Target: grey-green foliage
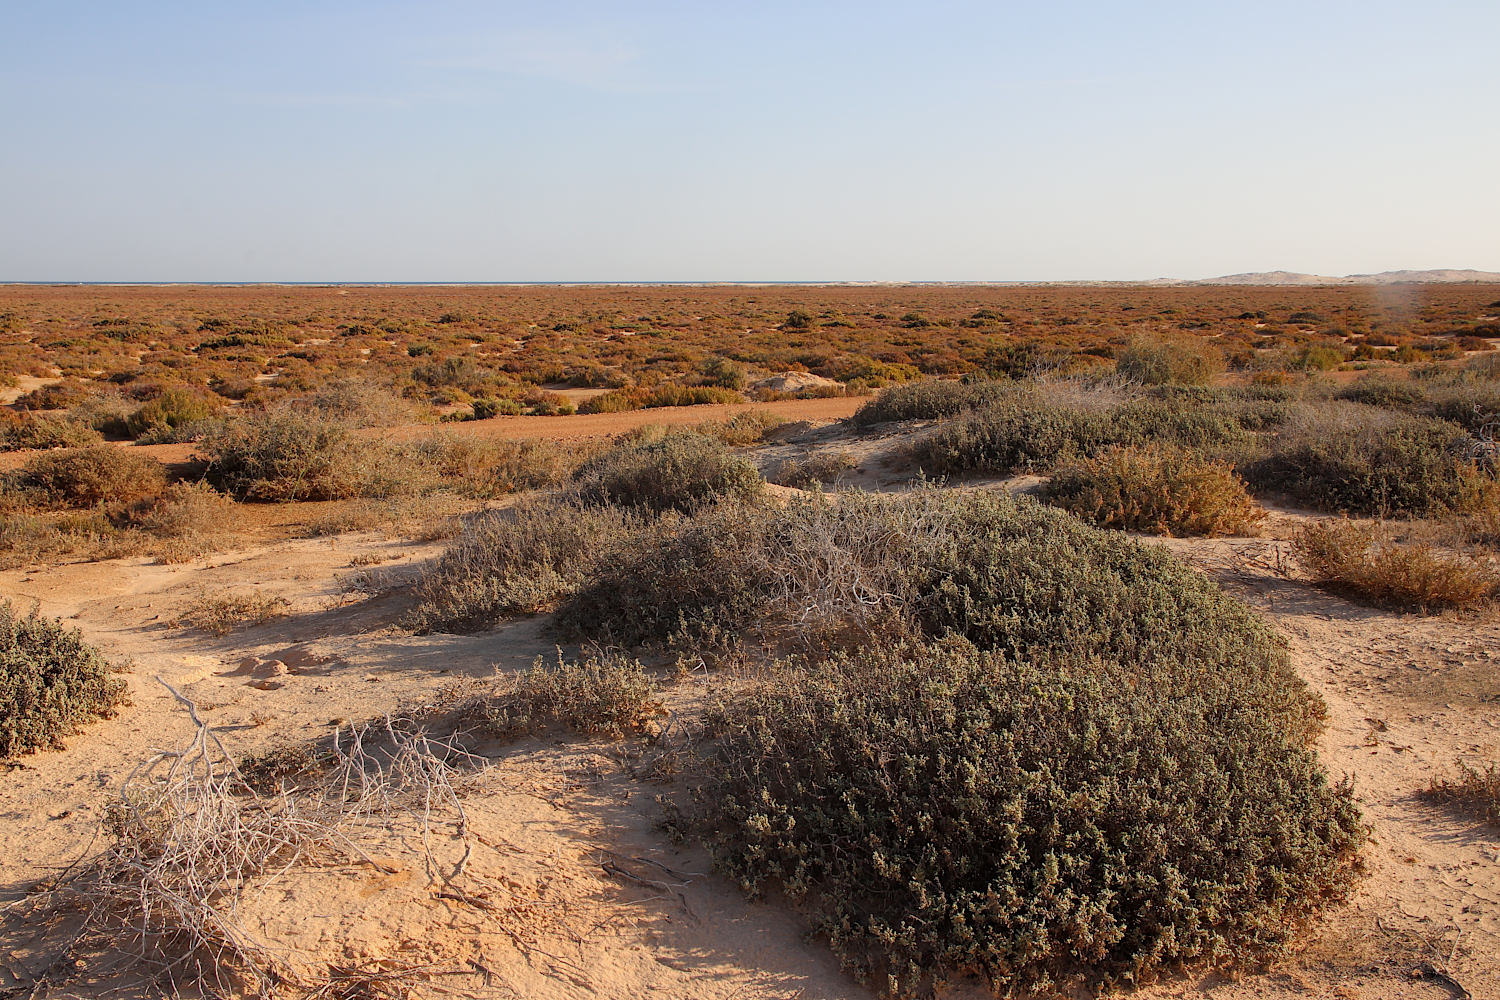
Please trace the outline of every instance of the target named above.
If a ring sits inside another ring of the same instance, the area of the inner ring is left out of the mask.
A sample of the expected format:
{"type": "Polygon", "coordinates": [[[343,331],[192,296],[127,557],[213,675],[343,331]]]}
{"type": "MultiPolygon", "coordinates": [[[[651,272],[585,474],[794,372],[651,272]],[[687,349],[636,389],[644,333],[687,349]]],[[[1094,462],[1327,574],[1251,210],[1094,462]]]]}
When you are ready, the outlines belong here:
{"type": "Polygon", "coordinates": [[[1004,996],[1046,991],[1071,979],[1132,981],[1179,963],[1224,964],[1281,950],[1310,916],[1349,893],[1364,832],[1348,786],[1330,787],[1311,749],[1283,738],[1273,716],[1249,694],[1196,684],[1194,663],[1177,659],[1146,673],[1108,660],[1043,655],[1021,663],[952,639],[940,645],[867,651],[793,677],[781,677],[716,712],[709,781],[699,789],[712,844],[723,869],[753,894],[776,886],[807,902],[816,925],[850,968],[893,995],[915,995],[954,975],[977,974],[1004,996]]]}
{"type": "Polygon", "coordinates": [[[649,521],[645,513],[609,506],[591,506],[560,499],[542,499],[479,515],[467,521],[461,533],[419,579],[414,588],[418,604],[407,623],[420,631],[477,631],[493,627],[508,618],[549,610],[595,575],[601,564],[614,560],[634,543],[649,521]]]}
{"type": "Polygon", "coordinates": [[[620,438],[613,446],[584,462],[575,473],[575,492],[584,502],[644,508],[659,511],[672,509],[686,511],[725,496],[752,497],[761,491],[765,483],[751,462],[733,454],[722,441],[690,430],[649,428],[620,438]]]}
{"type": "Polygon", "coordinates": [[[84,723],[109,716],[124,698],[125,684],[112,674],[108,664],[98,650],[86,642],[78,630],[65,626],[61,621],[42,616],[36,611],[21,617],[8,600],[0,603],[0,758],[62,745],[61,739],[84,723]]]}

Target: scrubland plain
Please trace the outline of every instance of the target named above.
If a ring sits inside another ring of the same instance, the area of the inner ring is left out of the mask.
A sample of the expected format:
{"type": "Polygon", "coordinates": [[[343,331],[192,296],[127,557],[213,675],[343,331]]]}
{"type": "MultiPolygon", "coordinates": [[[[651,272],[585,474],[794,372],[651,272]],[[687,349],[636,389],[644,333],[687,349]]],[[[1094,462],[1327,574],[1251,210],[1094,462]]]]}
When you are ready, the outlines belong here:
{"type": "Polygon", "coordinates": [[[1499,287],[957,286],[0,288],[0,689],[0,996],[564,997],[1179,996],[1480,996],[1500,994],[1500,642],[1499,287]]]}

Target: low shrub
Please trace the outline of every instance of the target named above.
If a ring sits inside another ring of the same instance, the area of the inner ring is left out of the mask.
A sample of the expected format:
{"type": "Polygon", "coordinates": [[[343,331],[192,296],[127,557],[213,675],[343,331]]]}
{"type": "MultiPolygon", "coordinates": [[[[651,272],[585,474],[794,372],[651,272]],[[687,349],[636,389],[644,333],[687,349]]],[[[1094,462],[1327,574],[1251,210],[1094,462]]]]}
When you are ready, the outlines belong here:
{"type": "Polygon", "coordinates": [[[203,439],[198,450],[207,460],[206,478],[215,486],[242,499],[275,502],[336,500],[355,497],[387,495],[398,489],[397,470],[390,467],[388,451],[377,442],[357,440],[345,426],[295,414],[258,414],[226,422],[203,439]]]}
{"type": "Polygon", "coordinates": [[[917,490],[897,495],[847,493],[793,498],[778,506],[729,501],[664,525],[607,563],[558,613],[564,629],[629,646],[663,644],[689,648],[713,635],[816,653],[916,633],[934,637],[956,632],[981,646],[1024,658],[1062,653],[1147,668],[1155,662],[1194,662],[1205,677],[1230,675],[1246,696],[1276,706],[1304,736],[1314,728],[1321,706],[1292,671],[1281,643],[1253,613],[1165,551],[1091,526],[1032,500],[986,491],[917,490]]]}
{"type": "Polygon", "coordinates": [[[638,731],[661,710],[650,681],[639,662],[611,652],[597,653],[572,662],[565,660],[559,650],[555,665],[538,658],[531,668],[511,675],[502,682],[501,690],[484,701],[483,710],[486,731],[503,739],[533,734],[560,726],[581,734],[619,738],[638,731]]]}
{"type": "Polygon", "coordinates": [[[126,429],[130,437],[139,439],[149,433],[160,439],[166,432],[179,430],[195,424],[201,424],[217,416],[222,410],[222,402],[215,396],[186,387],[172,387],[164,390],[154,398],[146,402],[126,419],[126,429]]]}
{"type": "Polygon", "coordinates": [[[1294,539],[1292,551],[1319,584],[1350,593],[1381,605],[1424,610],[1477,607],[1490,603],[1500,590],[1500,573],[1494,566],[1454,552],[1446,552],[1426,543],[1394,543],[1379,527],[1343,521],[1308,524],[1294,539]]]}
{"type": "Polygon", "coordinates": [[[161,494],[167,483],[165,468],[155,459],[113,445],[97,444],[84,448],[49,452],[35,457],[6,477],[4,488],[6,493],[17,493],[36,505],[51,508],[85,508],[103,504],[128,504],[161,494]]]}
{"type": "Polygon", "coordinates": [[[8,416],[9,410],[0,415],[0,451],[37,450],[84,447],[101,442],[101,435],[90,426],[68,418],[27,414],[19,416],[8,416]]]}
{"type": "Polygon", "coordinates": [[[853,455],[846,451],[824,451],[784,460],[777,465],[769,480],[779,485],[803,489],[834,484],[857,466],[857,462],[853,455]]]}
{"type": "Polygon", "coordinates": [[[1123,378],[1145,385],[1179,384],[1184,385],[1203,385],[1225,369],[1222,351],[1205,339],[1196,337],[1181,337],[1170,339],[1156,339],[1137,336],[1117,356],[1117,372],[1123,378]]]}
{"type": "Polygon", "coordinates": [[[425,476],[433,480],[433,485],[447,485],[471,495],[488,499],[523,490],[556,487],[568,481],[579,462],[578,451],[561,443],[545,439],[490,440],[449,433],[438,433],[398,447],[399,454],[412,459],[406,488],[417,489],[425,476]]]}
{"type": "Polygon", "coordinates": [[[786,424],[786,419],[765,410],[752,410],[732,415],[723,421],[709,421],[695,425],[694,430],[732,447],[742,447],[762,442],[769,433],[786,424]]]}
{"type": "Polygon", "coordinates": [[[1478,817],[1495,826],[1500,826],[1500,769],[1494,762],[1475,767],[1461,760],[1456,762],[1457,779],[1434,778],[1423,794],[1432,801],[1455,806],[1478,817]]]}
{"type": "Polygon", "coordinates": [[[910,457],[925,472],[944,476],[978,473],[1007,474],[1019,470],[1046,470],[1061,460],[1095,455],[1112,446],[1136,446],[1159,443],[1222,453],[1248,445],[1256,434],[1284,418],[1284,403],[1216,390],[1188,391],[1157,391],[1122,401],[1109,393],[1050,387],[1015,392],[963,413],[911,445],[910,457]]]}
{"type": "Polygon", "coordinates": [[[1268,455],[1245,466],[1246,478],[1259,489],[1280,493],[1319,509],[1385,516],[1396,515],[1423,517],[1468,510],[1485,503],[1495,484],[1473,461],[1473,442],[1460,427],[1439,419],[1388,411],[1356,403],[1338,402],[1302,407],[1275,438],[1268,455]]]}
{"type": "Polygon", "coordinates": [[[1421,385],[1410,381],[1401,381],[1379,376],[1369,376],[1361,379],[1336,393],[1335,398],[1388,409],[1410,409],[1426,401],[1427,393],[1421,385]]]}
{"type": "Polygon", "coordinates": [[[754,497],[763,489],[764,481],[751,463],[730,453],[722,442],[691,430],[647,428],[622,437],[613,446],[583,462],[575,474],[575,494],[587,503],[637,506],[659,511],[669,509],[690,510],[723,496],[754,497]]]}
{"type": "Polygon", "coordinates": [[[947,980],[972,973],[1002,995],[1065,992],[1074,981],[1137,982],[1176,964],[1221,965],[1278,953],[1308,919],[1350,893],[1364,831],[1348,785],[1329,786],[1312,749],[1285,739],[1273,708],[1227,684],[1204,685],[1191,658],[1139,668],[1074,656],[1017,661],[953,639],[934,646],[864,652],[801,675],[776,677],[711,715],[710,780],[699,789],[708,836],[721,868],[753,895],[775,887],[802,901],[847,967],[893,996],[925,995],[947,980]]]}
{"type": "Polygon", "coordinates": [[[1207,460],[1181,449],[1150,446],[1139,448],[1114,448],[1094,458],[1083,459],[1058,469],[1043,489],[1042,496],[1053,505],[1100,526],[1174,536],[1242,534],[1266,517],[1228,463],[1207,460]]]}
{"type": "Polygon", "coordinates": [[[321,386],[314,391],[287,399],[277,404],[277,409],[284,413],[293,414],[319,421],[353,427],[380,427],[408,423],[415,419],[416,414],[411,403],[389,388],[355,379],[339,379],[321,386]]]}
{"type": "Polygon", "coordinates": [[[1012,397],[1019,391],[1016,386],[997,382],[966,382],[926,379],[893,385],[881,390],[875,398],[861,405],[850,420],[856,427],[867,427],[882,423],[907,420],[928,420],[948,418],[998,399],[1012,397]]]}
{"type": "Polygon", "coordinates": [[[647,522],[640,513],[609,506],[587,506],[571,501],[543,500],[481,514],[469,519],[445,552],[420,576],[413,589],[418,604],[406,621],[415,631],[476,631],[494,627],[504,619],[548,611],[590,579],[601,565],[612,561],[636,542],[647,522]]]}
{"type": "Polygon", "coordinates": [[[257,592],[238,594],[224,591],[224,593],[200,596],[186,608],[174,623],[177,627],[188,628],[222,637],[237,629],[263,624],[288,615],[291,603],[284,597],[267,595],[257,592]]]}
{"type": "Polygon", "coordinates": [[[83,639],[81,633],[58,620],[41,616],[36,609],[23,618],[8,600],[0,601],[0,759],[62,745],[62,739],[85,723],[112,716],[125,697],[125,683],[113,675],[102,654],[83,639]]]}

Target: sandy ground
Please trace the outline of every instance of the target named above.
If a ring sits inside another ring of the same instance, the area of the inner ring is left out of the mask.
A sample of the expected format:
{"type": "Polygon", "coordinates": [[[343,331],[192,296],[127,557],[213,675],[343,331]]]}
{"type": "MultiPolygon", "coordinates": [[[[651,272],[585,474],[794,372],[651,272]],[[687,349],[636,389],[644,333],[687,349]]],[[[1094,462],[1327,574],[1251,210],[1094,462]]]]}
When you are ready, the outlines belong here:
{"type": "MultiPolygon", "coordinates": [[[[661,829],[656,796],[675,787],[648,781],[638,745],[557,738],[484,748],[492,764],[462,785],[475,851],[456,892],[425,871],[415,833],[394,820],[370,848],[390,871],[344,862],[292,873],[251,895],[245,915],[267,939],[295,943],[295,962],[422,970],[416,996],[559,997],[868,998],[791,908],[774,902],[752,903],[712,870],[702,849],[674,845],[661,829]]],[[[25,757],[0,773],[0,908],[22,899],[29,886],[91,849],[104,805],[129,769],[157,748],[179,745],[192,730],[156,676],[184,691],[237,753],[250,754],[398,709],[439,703],[470,684],[554,652],[544,619],[476,636],[413,636],[397,628],[403,597],[346,595],[339,581],[373,560],[397,574],[440,548],[368,531],[329,538],[258,543],[179,566],[128,560],[0,572],[0,593],[72,621],[114,658],[127,663],[131,702],[120,714],[70,739],[67,749],[25,757]],[[289,616],[218,639],[171,624],[195,598],[222,592],[257,591],[289,600],[289,616]]],[[[1303,515],[1278,512],[1261,538],[1162,542],[1264,613],[1289,639],[1298,671],[1329,703],[1329,724],[1318,748],[1332,776],[1351,775],[1373,834],[1367,875],[1354,901],[1310,932],[1303,953],[1284,965],[1239,976],[1174,977],[1135,994],[1150,998],[1455,997],[1500,997],[1500,832],[1425,801],[1417,793],[1461,757],[1495,756],[1500,740],[1500,623],[1490,617],[1414,617],[1374,611],[1306,586],[1286,574],[1283,538],[1303,515]]],[[[51,929],[28,924],[14,909],[0,921],[0,997],[32,995],[30,983],[47,967],[51,929]]],[[[856,451],[855,481],[887,487],[896,478],[881,463],[893,440],[816,431],[761,451],[764,465],[820,446],[856,451]]],[[[102,967],[59,971],[35,996],[142,995],[102,967]]],[[[692,675],[676,683],[671,698],[692,699],[716,679],[692,675]]],[[[440,836],[436,856],[450,860],[458,847],[440,836]]],[[[972,984],[957,984],[944,997],[977,996],[972,984]]]]}

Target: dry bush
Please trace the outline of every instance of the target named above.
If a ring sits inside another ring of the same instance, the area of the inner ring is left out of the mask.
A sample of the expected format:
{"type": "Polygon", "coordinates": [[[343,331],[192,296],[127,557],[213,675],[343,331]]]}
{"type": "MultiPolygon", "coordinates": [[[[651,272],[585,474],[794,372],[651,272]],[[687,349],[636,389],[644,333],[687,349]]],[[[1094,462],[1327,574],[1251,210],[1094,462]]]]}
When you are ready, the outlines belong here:
{"type": "Polygon", "coordinates": [[[700,433],[716,439],[731,447],[741,447],[763,442],[769,433],[786,424],[786,419],[765,410],[752,410],[741,413],[737,413],[722,421],[709,421],[695,425],[694,429],[700,433]]]}
{"type": "Polygon", "coordinates": [[[556,487],[568,481],[581,459],[581,449],[546,439],[489,440],[442,432],[399,447],[401,452],[411,457],[417,469],[426,470],[441,484],[450,484],[474,496],[491,498],[523,490],[556,487]]]}
{"type": "Polygon", "coordinates": [[[1253,529],[1267,514],[1251,497],[1228,463],[1204,459],[1184,450],[1157,446],[1138,448],[1115,448],[1093,458],[1079,460],[1058,469],[1041,491],[1045,500],[1099,526],[1174,536],[1243,534],[1253,529]]]}
{"type": "Polygon", "coordinates": [[[856,468],[857,462],[852,453],[843,450],[815,452],[798,458],[785,459],[777,465],[768,480],[779,485],[803,489],[836,483],[848,472],[856,468]]]}
{"type": "Polygon", "coordinates": [[[15,415],[10,410],[0,410],[0,451],[36,450],[83,447],[101,442],[101,435],[88,425],[67,417],[42,416],[33,414],[15,415]]]}
{"type": "Polygon", "coordinates": [[[288,615],[291,604],[285,597],[269,596],[258,592],[245,594],[225,593],[199,596],[181,613],[174,623],[176,627],[193,629],[222,637],[237,629],[266,623],[288,615]]]}
{"type": "Polygon", "coordinates": [[[5,477],[4,491],[35,505],[50,509],[86,508],[104,504],[129,504],[160,495],[167,486],[165,468],[156,460],[120,447],[100,444],[84,448],[51,452],[34,457],[19,469],[5,477]]]}
{"type": "Polygon", "coordinates": [[[1500,768],[1493,762],[1474,767],[1459,759],[1456,763],[1457,776],[1454,780],[1433,778],[1423,795],[1436,802],[1455,806],[1478,817],[1493,825],[1500,826],[1500,768]]]}
{"type": "Polygon", "coordinates": [[[613,560],[638,541],[648,519],[642,513],[610,506],[589,506],[564,500],[540,500],[478,515],[466,522],[452,544],[422,575],[413,588],[418,604],[406,623],[417,631],[488,629],[508,618],[551,610],[558,602],[589,580],[600,566],[613,560]]]}
{"type": "Polygon", "coordinates": [[[576,471],[574,493],[586,503],[640,507],[657,511],[673,509],[687,511],[726,496],[747,498],[759,495],[765,482],[751,463],[730,453],[722,442],[691,430],[644,428],[621,437],[611,447],[585,461],[576,471]]]}
{"type": "Polygon", "coordinates": [[[555,665],[538,658],[530,669],[504,677],[499,691],[483,700],[481,707],[486,731],[501,738],[530,735],[560,726],[581,734],[619,738],[641,730],[661,709],[650,682],[639,661],[605,650],[571,662],[564,659],[559,649],[555,665]]]}
{"type": "Polygon", "coordinates": [[[1428,610],[1452,607],[1471,608],[1489,604],[1500,589],[1500,573],[1491,562],[1482,561],[1421,542],[1397,543],[1381,527],[1345,521],[1311,523],[1297,534],[1292,545],[1296,556],[1318,583],[1354,594],[1381,605],[1428,610]]]}
{"type": "Polygon", "coordinates": [[[411,402],[389,388],[350,378],[334,380],[320,386],[314,391],[279,401],[275,408],[280,412],[300,416],[320,422],[355,427],[382,427],[408,423],[417,417],[416,411],[411,402]]]}
{"type": "Polygon", "coordinates": [[[1139,336],[1132,339],[1117,358],[1117,371],[1120,376],[1143,385],[1204,385],[1224,370],[1224,355],[1215,345],[1200,337],[1163,338],[1139,336]]]}
{"type": "Polygon", "coordinates": [[[242,499],[279,502],[332,500],[363,496],[386,496],[398,490],[400,478],[387,449],[378,442],[356,439],[346,426],[296,414],[249,415],[226,423],[204,438],[199,449],[209,463],[205,475],[215,486],[242,499]]]}
{"type": "Polygon", "coordinates": [[[110,666],[98,650],[86,642],[78,630],[64,625],[60,620],[42,617],[36,609],[24,617],[18,615],[9,600],[0,601],[0,759],[48,748],[62,748],[62,738],[77,730],[81,724],[113,716],[116,708],[124,699],[126,685],[112,674],[110,666]]]}
{"type": "Polygon", "coordinates": [[[151,976],[228,994],[275,995],[281,986],[310,991],[317,987],[300,973],[294,948],[260,938],[240,914],[240,906],[252,892],[299,867],[327,864],[365,864],[385,870],[368,856],[360,842],[386,836],[395,816],[408,816],[420,837],[430,880],[449,880],[462,870],[433,856],[429,831],[446,826],[467,845],[467,820],[454,786],[455,760],[474,761],[462,752],[391,723],[336,734],[319,767],[303,774],[296,788],[256,789],[246,779],[215,732],[201,721],[192,703],[168,687],[193,717],[195,736],[182,750],[158,753],[131,772],[104,818],[110,845],[29,904],[38,916],[67,907],[85,911],[84,928],[71,944],[70,952],[133,956],[151,976]]]}

